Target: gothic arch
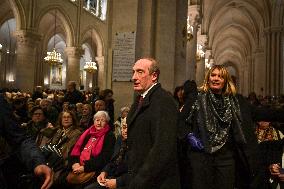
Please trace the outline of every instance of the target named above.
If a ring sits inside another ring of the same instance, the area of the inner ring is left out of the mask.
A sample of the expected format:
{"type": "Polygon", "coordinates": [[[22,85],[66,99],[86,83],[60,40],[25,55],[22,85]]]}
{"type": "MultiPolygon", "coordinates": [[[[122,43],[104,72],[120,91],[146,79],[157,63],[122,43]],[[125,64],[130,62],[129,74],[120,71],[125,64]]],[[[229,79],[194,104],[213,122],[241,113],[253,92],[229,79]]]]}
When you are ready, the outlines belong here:
{"type": "Polygon", "coordinates": [[[95,26],[90,25],[84,30],[83,31],[81,36],[81,40],[82,39],[80,43],[81,45],[86,42],[86,41],[90,36],[90,30],[92,30],[92,34],[94,35],[93,42],[94,43],[96,44],[96,55],[97,57],[101,57],[104,56],[105,52],[104,54],[104,46],[102,38],[100,34],[96,28],[95,26]]]}
{"type": "Polygon", "coordinates": [[[35,22],[35,26],[39,31],[41,30],[40,25],[41,22],[44,17],[49,13],[56,10],[57,12],[57,19],[62,23],[61,28],[61,34],[65,34],[66,45],[70,47],[75,46],[76,46],[75,41],[75,34],[73,26],[71,21],[67,14],[62,7],[56,5],[54,6],[50,6],[46,7],[42,10],[38,16],[37,20],[35,22]],[[65,32],[62,32],[63,31],[65,32]]]}
{"type": "Polygon", "coordinates": [[[25,26],[27,25],[26,17],[24,13],[24,8],[23,8],[21,3],[20,0],[8,0],[8,2],[9,2],[13,13],[16,21],[16,30],[20,30],[25,26]]]}
{"type": "Polygon", "coordinates": [[[88,43],[88,39],[90,39],[91,38],[93,44],[96,44],[96,48],[92,47],[97,50],[96,51],[95,56],[96,56],[95,59],[97,63],[98,70],[96,78],[97,80],[97,85],[101,87],[102,87],[104,82],[103,81],[105,73],[105,67],[107,67],[103,64],[105,64],[104,57],[104,46],[102,38],[95,26],[91,25],[90,25],[87,27],[82,31],[81,40],[80,44],[88,43]],[[91,32],[93,36],[94,37],[91,37],[91,32]]]}
{"type": "Polygon", "coordinates": [[[264,13],[264,15],[268,15],[268,12],[265,5],[263,9],[260,5],[254,3],[249,0],[235,1],[230,1],[224,5],[224,1],[215,1],[207,0],[206,3],[210,9],[204,11],[208,11],[208,15],[207,13],[204,17],[209,19],[204,19],[202,26],[204,27],[203,32],[207,33],[212,25],[213,21],[218,17],[219,19],[222,18],[222,14],[219,13],[228,11],[228,9],[236,7],[243,10],[246,14],[246,15],[250,15],[249,17],[254,21],[253,24],[257,25],[258,22],[259,24],[259,18],[263,25],[268,22],[266,18],[268,17],[266,16],[262,16],[263,14],[261,13],[264,13]],[[258,19],[254,19],[254,18],[258,17],[258,19]]]}

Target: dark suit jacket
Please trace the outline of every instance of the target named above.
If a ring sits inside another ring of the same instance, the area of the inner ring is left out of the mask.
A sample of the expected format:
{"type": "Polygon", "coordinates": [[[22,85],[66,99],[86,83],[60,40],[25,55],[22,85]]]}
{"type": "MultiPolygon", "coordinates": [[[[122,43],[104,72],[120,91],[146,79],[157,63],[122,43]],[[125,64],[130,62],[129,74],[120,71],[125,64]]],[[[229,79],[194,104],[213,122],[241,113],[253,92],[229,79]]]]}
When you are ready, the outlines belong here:
{"type": "Polygon", "coordinates": [[[177,161],[177,117],[178,111],[174,99],[163,89],[162,89],[160,84],[156,84],[148,93],[143,101],[142,107],[138,111],[136,110],[138,103],[134,103],[131,108],[127,118],[128,130],[128,140],[127,138],[128,146],[128,171],[131,179],[130,180],[129,189],[153,189],[180,189],[177,161]]]}

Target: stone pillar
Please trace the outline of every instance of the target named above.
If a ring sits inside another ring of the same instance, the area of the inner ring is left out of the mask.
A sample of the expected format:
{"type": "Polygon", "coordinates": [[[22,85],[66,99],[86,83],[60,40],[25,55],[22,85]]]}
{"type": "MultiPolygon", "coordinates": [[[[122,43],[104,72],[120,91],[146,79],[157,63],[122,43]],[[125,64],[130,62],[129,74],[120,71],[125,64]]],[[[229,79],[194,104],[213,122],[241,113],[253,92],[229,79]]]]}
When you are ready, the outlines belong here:
{"type": "Polygon", "coordinates": [[[89,73],[91,72],[86,72],[86,85],[84,89],[84,90],[88,91],[89,89],[90,91],[95,87],[93,81],[93,75],[97,72],[95,71],[96,72],[93,72],[89,73]],[[92,86],[90,88],[90,82],[92,86]]]}
{"type": "Polygon", "coordinates": [[[200,6],[198,5],[191,5],[189,6],[188,7],[188,17],[189,23],[192,27],[193,25],[193,38],[189,41],[187,43],[186,64],[186,78],[192,80],[196,80],[196,57],[197,37],[198,26],[199,16],[199,12],[200,6]]]}
{"type": "Polygon", "coordinates": [[[175,79],[174,75],[175,61],[175,54],[176,32],[176,1],[168,0],[158,0],[156,4],[155,31],[155,42],[154,47],[155,57],[160,64],[161,74],[159,80],[162,85],[165,89],[169,91],[173,91],[175,87],[174,85],[175,79]]]}
{"type": "MultiPolygon", "coordinates": [[[[206,70],[205,67],[205,53],[204,56],[199,59],[200,60],[195,60],[197,61],[196,64],[196,77],[195,75],[197,85],[200,86],[203,82],[205,75],[206,70]]],[[[204,48],[202,49],[205,49],[207,42],[207,36],[205,35],[200,35],[200,32],[198,32],[197,39],[197,44],[201,45],[204,48]]],[[[206,50],[204,50],[202,50],[204,51],[206,50]]]]}
{"type": "Polygon", "coordinates": [[[84,52],[82,48],[78,47],[68,47],[65,49],[66,57],[67,55],[66,73],[66,83],[68,83],[68,81],[75,81],[77,85],[77,88],[79,88],[80,78],[80,59],[84,52]]]}
{"type": "Polygon", "coordinates": [[[260,89],[264,89],[265,85],[265,78],[264,80],[265,72],[265,57],[264,52],[262,48],[257,48],[253,54],[253,58],[254,66],[253,70],[254,74],[254,82],[254,86],[253,91],[257,93],[255,94],[262,95],[263,95],[262,92],[264,92],[260,89]]]}
{"type": "Polygon", "coordinates": [[[22,91],[31,92],[32,92],[34,88],[35,72],[36,49],[37,45],[41,38],[40,35],[31,31],[21,30],[19,30],[14,33],[17,39],[17,47],[16,54],[17,52],[16,68],[15,83],[17,88],[21,89],[22,91]]]}
{"type": "Polygon", "coordinates": [[[242,75],[242,85],[241,83],[242,88],[240,90],[241,94],[246,96],[248,95],[249,85],[249,74],[248,67],[249,67],[247,63],[243,65],[244,69],[243,67],[243,72],[241,73],[242,75]]]}
{"type": "Polygon", "coordinates": [[[283,81],[282,83],[283,75],[283,64],[281,61],[281,56],[280,58],[281,52],[281,27],[267,27],[269,28],[265,28],[266,46],[266,58],[267,56],[266,63],[266,79],[265,94],[268,95],[280,95],[282,90],[283,90],[283,81]]]}
{"type": "Polygon", "coordinates": [[[247,85],[246,89],[248,89],[241,94],[248,94],[253,91],[254,85],[254,79],[253,66],[254,68],[253,64],[252,57],[251,55],[247,55],[245,58],[246,69],[245,73],[247,74],[247,79],[244,80],[245,82],[246,87],[247,85]]]}
{"type": "Polygon", "coordinates": [[[97,85],[98,87],[99,85],[100,89],[105,89],[107,87],[106,84],[107,79],[105,78],[107,78],[107,74],[104,63],[104,56],[100,56],[102,57],[96,57],[95,59],[97,63],[98,70],[94,73],[99,75],[95,76],[96,80],[97,78],[97,85]]]}

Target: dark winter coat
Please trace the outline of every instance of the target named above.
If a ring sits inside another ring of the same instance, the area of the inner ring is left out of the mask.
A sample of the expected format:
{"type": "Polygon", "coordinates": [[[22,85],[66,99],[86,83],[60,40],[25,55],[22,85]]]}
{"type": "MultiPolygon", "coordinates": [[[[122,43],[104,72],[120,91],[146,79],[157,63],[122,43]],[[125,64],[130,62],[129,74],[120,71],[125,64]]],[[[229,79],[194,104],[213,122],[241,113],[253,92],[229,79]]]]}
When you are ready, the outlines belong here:
{"type": "Polygon", "coordinates": [[[128,132],[128,137],[127,141],[128,145],[128,172],[130,176],[130,180],[129,189],[180,189],[177,161],[177,119],[178,111],[174,99],[168,92],[161,88],[161,84],[156,84],[148,93],[143,100],[142,107],[137,111],[138,102],[133,103],[127,118],[128,132]]]}

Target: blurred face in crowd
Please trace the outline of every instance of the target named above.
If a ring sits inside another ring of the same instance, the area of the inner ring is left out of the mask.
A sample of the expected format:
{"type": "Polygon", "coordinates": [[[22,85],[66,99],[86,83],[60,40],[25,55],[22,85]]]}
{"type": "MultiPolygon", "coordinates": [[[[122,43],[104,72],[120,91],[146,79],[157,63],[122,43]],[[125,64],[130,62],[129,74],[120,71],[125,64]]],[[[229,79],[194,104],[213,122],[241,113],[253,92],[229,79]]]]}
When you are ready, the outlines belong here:
{"type": "Polygon", "coordinates": [[[62,106],[63,111],[65,111],[69,110],[69,102],[64,102],[62,106]]]}
{"type": "Polygon", "coordinates": [[[112,93],[108,93],[105,97],[105,101],[108,101],[112,99],[113,95],[112,93]]]}
{"type": "Polygon", "coordinates": [[[63,123],[61,123],[64,129],[65,128],[66,129],[73,125],[73,121],[72,116],[69,112],[63,112],[62,116],[62,120],[60,121],[63,123]]]}
{"type": "Polygon", "coordinates": [[[35,105],[34,103],[28,103],[27,106],[28,112],[32,112],[31,111],[35,105]]]}
{"type": "Polygon", "coordinates": [[[183,99],[184,90],[181,88],[177,93],[177,97],[180,99],[183,99]]]}
{"type": "Polygon", "coordinates": [[[127,115],[129,111],[130,110],[124,110],[121,114],[122,119],[123,118],[127,117],[127,115]]]}
{"type": "Polygon", "coordinates": [[[42,100],[40,103],[41,108],[44,109],[48,109],[50,103],[46,100],[42,100]]]}
{"type": "Polygon", "coordinates": [[[75,89],[75,84],[73,82],[69,82],[67,85],[67,91],[69,92],[73,92],[75,89]]]}
{"type": "Polygon", "coordinates": [[[95,103],[95,110],[96,112],[99,111],[105,110],[105,102],[102,100],[97,100],[95,103]]]}
{"type": "Polygon", "coordinates": [[[77,103],[76,106],[76,111],[79,113],[83,112],[82,111],[83,104],[81,103],[77,103]]]}
{"type": "Polygon", "coordinates": [[[222,93],[222,89],[224,88],[225,81],[222,75],[221,76],[221,71],[218,69],[214,69],[210,75],[209,78],[209,87],[212,91],[213,93],[220,94],[222,93]]]}
{"type": "Polygon", "coordinates": [[[94,118],[94,123],[96,130],[100,130],[104,128],[107,122],[106,116],[103,114],[94,118]]]}
{"type": "Polygon", "coordinates": [[[258,122],[259,128],[259,129],[263,129],[264,130],[269,127],[270,123],[271,122],[262,121],[258,122]]]}
{"type": "Polygon", "coordinates": [[[36,123],[43,121],[45,118],[45,117],[42,110],[41,109],[37,109],[37,111],[36,109],[32,115],[32,121],[36,123]]]}
{"type": "Polygon", "coordinates": [[[83,104],[82,111],[82,115],[85,116],[86,116],[92,113],[91,112],[89,105],[85,104],[84,106],[83,104]]]}

